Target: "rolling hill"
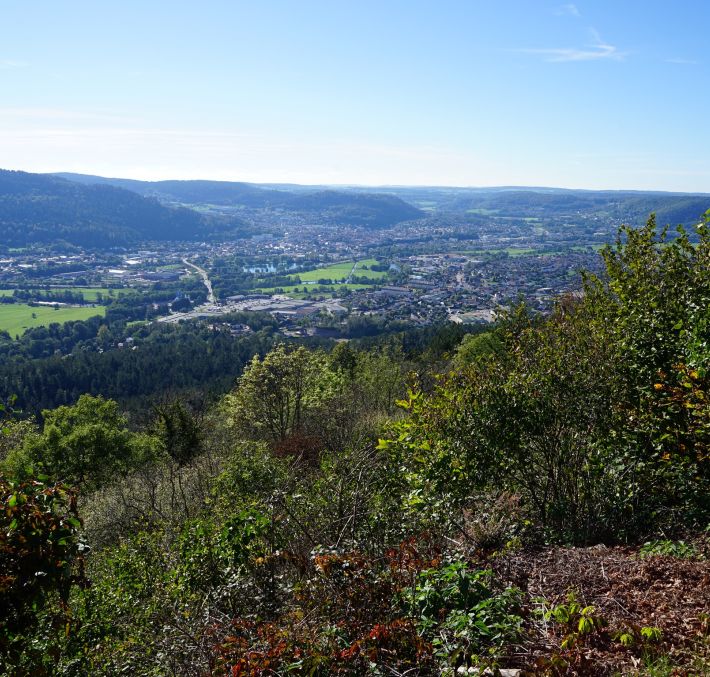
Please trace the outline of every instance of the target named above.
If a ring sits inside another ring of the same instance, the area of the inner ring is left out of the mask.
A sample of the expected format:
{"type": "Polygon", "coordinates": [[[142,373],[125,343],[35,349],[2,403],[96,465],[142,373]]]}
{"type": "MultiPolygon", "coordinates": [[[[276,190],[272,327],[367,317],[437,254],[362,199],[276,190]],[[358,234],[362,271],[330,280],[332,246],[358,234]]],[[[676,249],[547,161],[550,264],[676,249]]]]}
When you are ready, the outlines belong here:
{"type": "Polygon", "coordinates": [[[0,170],[0,230],[3,244],[12,247],[60,241],[82,246],[99,248],[126,245],[145,240],[185,240],[202,239],[229,232],[239,225],[235,222],[223,222],[205,217],[189,209],[176,209],[164,206],[155,199],[142,197],[134,192],[110,185],[84,185],[53,176],[14,171],[0,170]]]}
{"type": "Polygon", "coordinates": [[[110,185],[126,189],[147,197],[154,197],[163,202],[190,205],[212,205],[242,207],[251,209],[285,211],[300,215],[314,221],[377,228],[387,227],[403,221],[420,218],[424,213],[395,195],[351,190],[308,190],[301,187],[297,190],[277,189],[239,182],[191,180],[174,180],[150,182],[108,178],[86,175],[63,173],[56,176],[86,185],[110,185]]]}

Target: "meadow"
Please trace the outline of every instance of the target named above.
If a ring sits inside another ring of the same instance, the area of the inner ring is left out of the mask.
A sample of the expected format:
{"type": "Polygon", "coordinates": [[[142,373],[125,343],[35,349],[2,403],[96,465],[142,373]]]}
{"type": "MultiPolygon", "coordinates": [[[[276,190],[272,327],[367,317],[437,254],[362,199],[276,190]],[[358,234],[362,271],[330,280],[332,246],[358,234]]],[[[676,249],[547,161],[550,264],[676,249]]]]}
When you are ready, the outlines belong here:
{"type": "Polygon", "coordinates": [[[74,320],[85,320],[93,316],[106,314],[103,306],[69,307],[59,306],[56,310],[51,306],[32,306],[14,303],[16,304],[0,304],[0,331],[7,331],[12,337],[23,334],[26,329],[42,326],[46,326],[52,323],[61,323],[74,320]]]}
{"type": "Polygon", "coordinates": [[[379,263],[373,258],[358,261],[356,265],[354,261],[342,262],[325,267],[299,273],[298,274],[302,282],[313,282],[322,279],[330,279],[334,281],[339,281],[349,276],[352,270],[354,275],[364,276],[378,280],[387,276],[386,272],[367,270],[363,270],[363,266],[370,267],[379,263]],[[353,265],[355,265],[355,270],[353,272],[353,265]]]}

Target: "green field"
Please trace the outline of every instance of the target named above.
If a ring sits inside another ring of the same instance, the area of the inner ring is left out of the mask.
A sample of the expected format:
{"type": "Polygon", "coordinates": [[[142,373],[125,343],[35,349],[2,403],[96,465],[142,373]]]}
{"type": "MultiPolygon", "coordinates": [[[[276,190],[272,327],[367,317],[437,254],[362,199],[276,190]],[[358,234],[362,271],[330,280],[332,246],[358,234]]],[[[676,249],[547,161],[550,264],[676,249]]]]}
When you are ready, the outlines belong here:
{"type": "Polygon", "coordinates": [[[381,279],[387,277],[388,273],[384,271],[362,270],[363,265],[369,267],[379,264],[377,260],[373,258],[358,261],[355,273],[357,275],[366,276],[372,279],[381,279]]]}
{"type": "Polygon", "coordinates": [[[592,245],[582,246],[583,245],[577,246],[573,246],[571,250],[578,251],[586,251],[589,247],[595,251],[601,251],[607,244],[590,244],[592,245]]]}
{"type": "Polygon", "coordinates": [[[344,262],[325,267],[299,273],[297,274],[303,282],[316,282],[321,279],[330,279],[335,281],[339,281],[348,277],[353,267],[354,262],[344,262]]]}
{"type": "MultiPolygon", "coordinates": [[[[334,281],[338,281],[348,277],[353,269],[354,261],[348,261],[335,264],[325,267],[303,272],[298,274],[302,282],[316,282],[321,279],[330,279],[334,281]]],[[[372,266],[378,263],[375,259],[371,258],[358,261],[355,268],[354,274],[367,277],[378,280],[387,276],[386,272],[366,270],[362,270],[362,266],[372,266]]]]}
{"type": "Polygon", "coordinates": [[[0,331],[7,331],[12,337],[23,334],[25,329],[48,325],[56,322],[61,323],[74,320],[84,320],[96,315],[105,315],[105,308],[100,306],[94,307],[61,307],[57,310],[50,306],[31,306],[23,304],[0,304],[0,331]]]}

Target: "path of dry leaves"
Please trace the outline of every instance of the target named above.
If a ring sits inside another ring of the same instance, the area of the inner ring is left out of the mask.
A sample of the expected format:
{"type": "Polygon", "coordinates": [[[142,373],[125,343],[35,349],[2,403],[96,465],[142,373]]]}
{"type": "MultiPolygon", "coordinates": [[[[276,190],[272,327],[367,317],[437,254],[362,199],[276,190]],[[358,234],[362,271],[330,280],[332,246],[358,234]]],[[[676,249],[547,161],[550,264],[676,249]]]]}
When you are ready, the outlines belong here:
{"type": "Polygon", "coordinates": [[[640,557],[637,548],[595,546],[588,548],[557,548],[512,554],[498,560],[494,566],[501,579],[524,590],[530,605],[527,624],[528,636],[520,652],[510,658],[510,663],[534,674],[591,675],[638,674],[643,667],[642,647],[625,648],[613,635],[624,627],[659,627],[663,633],[661,643],[650,648],[659,656],[665,654],[675,667],[675,675],[710,675],[710,561],[703,559],[688,560],[665,556],[640,557]],[[533,609],[544,605],[535,598],[544,598],[547,605],[565,603],[569,591],[574,591],[581,604],[595,606],[595,613],[607,623],[607,627],[570,651],[562,651],[559,645],[567,632],[556,623],[544,621],[533,609]],[[543,667],[544,659],[557,653],[568,667],[543,667]]]}

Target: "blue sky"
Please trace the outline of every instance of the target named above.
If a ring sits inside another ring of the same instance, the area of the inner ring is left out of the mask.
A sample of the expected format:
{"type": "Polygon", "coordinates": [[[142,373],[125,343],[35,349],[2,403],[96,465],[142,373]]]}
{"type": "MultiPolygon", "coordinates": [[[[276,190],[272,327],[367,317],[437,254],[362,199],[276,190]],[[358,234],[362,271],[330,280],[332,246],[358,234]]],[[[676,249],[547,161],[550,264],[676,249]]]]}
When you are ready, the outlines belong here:
{"type": "Polygon", "coordinates": [[[0,167],[36,171],[71,171],[147,179],[200,178],[270,182],[365,184],[494,185],[539,185],[593,188],[628,188],[710,192],[710,40],[710,3],[624,0],[565,3],[537,1],[296,1],[62,0],[0,0],[0,167]]]}

